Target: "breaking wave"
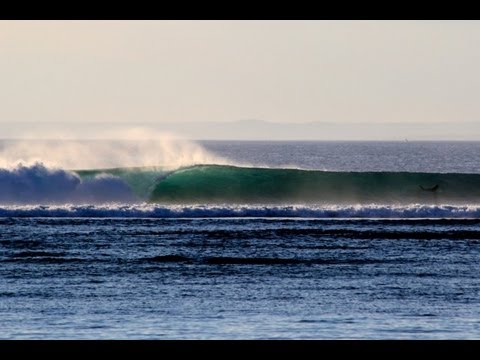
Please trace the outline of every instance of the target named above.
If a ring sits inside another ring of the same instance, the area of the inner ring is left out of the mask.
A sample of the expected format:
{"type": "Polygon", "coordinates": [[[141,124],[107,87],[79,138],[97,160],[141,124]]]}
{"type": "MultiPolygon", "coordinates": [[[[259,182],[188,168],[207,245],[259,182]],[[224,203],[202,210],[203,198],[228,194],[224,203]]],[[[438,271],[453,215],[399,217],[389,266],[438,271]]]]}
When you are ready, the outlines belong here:
{"type": "Polygon", "coordinates": [[[57,168],[50,168],[40,163],[27,166],[23,165],[0,169],[0,217],[144,217],[148,218],[245,217],[344,218],[480,218],[480,175],[472,174],[418,173],[396,172],[335,172],[272,168],[253,168],[218,165],[199,165],[171,171],[156,167],[124,168],[73,171],[57,168]]]}

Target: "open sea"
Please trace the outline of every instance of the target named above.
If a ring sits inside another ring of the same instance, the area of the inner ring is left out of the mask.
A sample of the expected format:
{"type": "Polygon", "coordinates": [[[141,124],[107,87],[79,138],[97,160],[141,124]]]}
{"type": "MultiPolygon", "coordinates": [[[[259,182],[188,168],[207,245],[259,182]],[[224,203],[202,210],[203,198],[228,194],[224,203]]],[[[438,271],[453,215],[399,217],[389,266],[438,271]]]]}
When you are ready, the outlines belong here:
{"type": "MultiPolygon", "coordinates": [[[[284,142],[204,141],[194,145],[203,155],[176,167],[140,163],[110,166],[56,167],[39,162],[0,167],[0,339],[480,339],[480,142],[284,142]]],[[[12,143],[0,142],[0,158],[28,148],[23,144],[10,151],[12,143]]]]}

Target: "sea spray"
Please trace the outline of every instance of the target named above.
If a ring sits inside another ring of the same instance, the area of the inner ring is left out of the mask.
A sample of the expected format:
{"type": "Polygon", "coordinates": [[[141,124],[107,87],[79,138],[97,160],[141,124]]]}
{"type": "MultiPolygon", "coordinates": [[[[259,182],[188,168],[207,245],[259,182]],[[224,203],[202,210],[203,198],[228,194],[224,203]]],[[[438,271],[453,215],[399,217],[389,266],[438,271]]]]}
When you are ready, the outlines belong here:
{"type": "Polygon", "coordinates": [[[0,147],[0,167],[11,167],[21,163],[30,165],[39,162],[49,166],[59,167],[65,169],[95,169],[102,168],[159,166],[163,168],[172,170],[181,167],[199,164],[227,164],[226,160],[209,152],[197,143],[184,139],[174,134],[157,132],[141,128],[132,128],[127,130],[103,134],[104,139],[89,140],[79,139],[72,134],[63,132],[51,134],[53,140],[15,140],[3,141],[0,147]]]}

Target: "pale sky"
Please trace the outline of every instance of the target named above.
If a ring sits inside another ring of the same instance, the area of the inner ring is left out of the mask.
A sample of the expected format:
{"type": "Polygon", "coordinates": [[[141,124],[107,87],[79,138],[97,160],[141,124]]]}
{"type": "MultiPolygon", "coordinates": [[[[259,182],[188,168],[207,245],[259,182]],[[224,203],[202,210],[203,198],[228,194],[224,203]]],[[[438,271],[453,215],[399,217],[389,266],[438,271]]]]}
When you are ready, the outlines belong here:
{"type": "Polygon", "coordinates": [[[404,123],[480,121],[480,22],[470,21],[0,21],[0,122],[124,122],[131,123],[154,122],[225,122],[248,119],[287,123],[320,122],[349,123],[353,122],[404,123]]]}

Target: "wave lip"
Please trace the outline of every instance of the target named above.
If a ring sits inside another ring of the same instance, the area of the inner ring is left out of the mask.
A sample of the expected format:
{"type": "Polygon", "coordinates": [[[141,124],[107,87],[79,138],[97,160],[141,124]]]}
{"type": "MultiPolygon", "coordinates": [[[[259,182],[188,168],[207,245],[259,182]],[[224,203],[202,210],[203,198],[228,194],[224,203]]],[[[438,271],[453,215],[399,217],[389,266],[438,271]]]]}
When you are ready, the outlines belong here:
{"type": "Polygon", "coordinates": [[[465,218],[476,219],[480,218],[480,205],[422,205],[416,204],[403,206],[391,205],[361,205],[343,206],[339,205],[319,206],[294,205],[282,206],[228,205],[162,205],[146,204],[74,205],[16,205],[0,206],[0,218],[17,217],[59,217],[70,218],[74,217],[85,218],[236,218],[240,217],[251,218],[296,218],[319,219],[350,218],[377,218],[381,219],[396,218],[465,218]]]}

